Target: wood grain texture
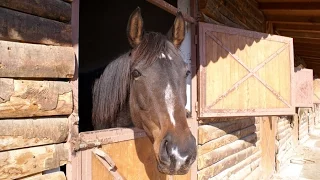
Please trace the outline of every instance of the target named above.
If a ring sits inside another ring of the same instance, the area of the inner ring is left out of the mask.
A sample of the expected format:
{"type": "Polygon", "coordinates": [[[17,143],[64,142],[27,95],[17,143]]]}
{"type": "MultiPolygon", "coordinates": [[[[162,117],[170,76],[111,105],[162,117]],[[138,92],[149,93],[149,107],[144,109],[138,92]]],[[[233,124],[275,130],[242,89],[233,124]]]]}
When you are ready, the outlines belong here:
{"type": "Polygon", "coordinates": [[[257,141],[257,136],[256,134],[252,134],[243,138],[214,150],[202,155],[198,157],[198,170],[200,170],[220,161],[225,158],[233,154],[240,152],[240,151],[252,146],[255,146],[255,144],[257,141]]]}
{"type": "MultiPolygon", "coordinates": [[[[116,164],[117,170],[123,178],[128,179],[138,180],[157,179],[165,180],[169,179],[180,180],[190,179],[190,171],[187,175],[175,176],[168,176],[159,172],[157,166],[151,142],[147,137],[126,141],[104,145],[102,146],[102,150],[108,154],[116,164]]],[[[92,168],[92,180],[110,179],[114,179],[110,174],[106,168],[99,162],[97,158],[93,156],[91,168],[92,168]]]]}
{"type": "Polygon", "coordinates": [[[251,125],[251,126],[236,131],[221,137],[214,140],[212,140],[202,145],[198,145],[198,156],[202,155],[216,149],[231,143],[246,136],[255,132],[256,132],[257,128],[255,125],[251,125]]]}
{"type": "Polygon", "coordinates": [[[243,119],[235,122],[228,126],[224,127],[217,127],[213,124],[209,125],[205,125],[199,126],[198,131],[198,142],[199,144],[203,144],[207,142],[218,138],[223,136],[227,134],[246,127],[250,126],[255,123],[255,119],[253,118],[251,119],[243,119]]]}
{"type": "Polygon", "coordinates": [[[200,55],[200,98],[199,102],[200,108],[200,118],[214,117],[243,116],[282,115],[289,115],[294,113],[294,109],[293,98],[295,93],[294,89],[293,72],[293,40],[290,38],[243,30],[221,26],[210,24],[200,23],[199,35],[200,55]]]}
{"type": "Polygon", "coordinates": [[[258,152],[258,148],[256,147],[250,147],[248,148],[243,150],[224,159],[210,166],[199,171],[198,172],[198,179],[201,180],[208,179],[215,176],[221,172],[237,164],[250,156],[255,153],[258,152]]]}
{"type": "Polygon", "coordinates": [[[0,118],[32,117],[44,116],[63,115],[68,115],[72,113],[73,108],[72,93],[72,89],[70,83],[66,82],[56,81],[43,81],[21,80],[16,80],[4,78],[0,78],[0,85],[4,83],[4,92],[0,93],[0,118]]]}
{"type": "Polygon", "coordinates": [[[64,146],[64,144],[59,144],[55,145],[50,145],[31,148],[20,149],[11,151],[0,152],[0,179],[14,179],[27,176],[33,174],[47,170],[56,168],[63,165],[67,163],[68,157],[68,150],[64,146]]]}
{"type": "Polygon", "coordinates": [[[56,144],[64,142],[67,140],[68,132],[68,118],[62,118],[58,117],[56,118],[52,117],[52,118],[28,119],[4,119],[0,120],[0,151],[8,150],[27,147],[42,145],[49,144],[56,144]]]}
{"type": "Polygon", "coordinates": [[[0,77],[9,77],[40,78],[73,78],[75,71],[75,57],[74,52],[72,47],[51,46],[23,43],[4,41],[0,41],[0,77]]]}
{"type": "Polygon", "coordinates": [[[309,92],[313,92],[313,70],[311,69],[296,69],[294,74],[295,78],[295,92],[296,90],[295,103],[296,107],[312,107],[313,105],[313,94],[309,92]]]}
{"type": "Polygon", "coordinates": [[[26,178],[19,179],[19,180],[23,180],[21,179],[26,180],[66,180],[66,176],[65,176],[64,172],[60,171],[58,172],[51,173],[47,174],[45,174],[41,175],[43,174],[28,177],[26,178]]]}
{"type": "Polygon", "coordinates": [[[52,20],[47,19],[15,11],[9,9],[1,8],[0,6],[0,39],[4,40],[26,42],[41,44],[57,45],[66,46],[72,46],[72,32],[71,25],[52,20]]]}
{"type": "Polygon", "coordinates": [[[43,0],[26,0],[22,1],[18,0],[3,0],[1,1],[0,2],[0,7],[3,7],[34,15],[46,18],[64,22],[70,22],[71,18],[71,5],[60,0],[49,0],[51,1],[43,0]]]}
{"type": "Polygon", "coordinates": [[[316,103],[320,103],[320,79],[314,79],[313,82],[313,102],[316,103]]]}

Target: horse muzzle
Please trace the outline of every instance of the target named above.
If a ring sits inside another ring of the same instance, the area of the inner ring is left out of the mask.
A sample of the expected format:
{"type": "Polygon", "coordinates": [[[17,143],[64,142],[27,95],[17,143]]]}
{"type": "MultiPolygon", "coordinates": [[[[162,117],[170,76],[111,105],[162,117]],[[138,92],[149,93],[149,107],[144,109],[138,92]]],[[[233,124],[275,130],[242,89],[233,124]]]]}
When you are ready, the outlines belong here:
{"type": "Polygon", "coordinates": [[[182,138],[176,138],[169,133],[168,133],[162,141],[160,145],[158,168],[159,171],[166,174],[173,175],[180,175],[187,174],[191,166],[195,160],[196,158],[197,152],[196,141],[194,137],[191,133],[186,137],[182,138]]]}

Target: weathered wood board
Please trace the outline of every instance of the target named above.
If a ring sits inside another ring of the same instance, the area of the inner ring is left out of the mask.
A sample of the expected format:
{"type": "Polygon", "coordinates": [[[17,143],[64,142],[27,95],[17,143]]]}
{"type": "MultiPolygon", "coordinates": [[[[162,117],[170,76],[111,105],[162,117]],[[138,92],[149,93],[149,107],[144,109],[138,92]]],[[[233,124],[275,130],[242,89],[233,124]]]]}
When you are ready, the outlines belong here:
{"type": "MultiPolygon", "coordinates": [[[[185,175],[174,176],[170,176],[163,174],[158,171],[155,157],[152,145],[150,141],[146,136],[144,131],[135,128],[131,129],[123,128],[111,129],[80,133],[81,140],[85,142],[94,142],[100,144],[99,149],[105,152],[112,160],[115,164],[117,173],[125,179],[134,179],[138,180],[151,179],[173,179],[180,180],[191,179],[191,172],[185,175]]],[[[90,179],[94,180],[107,179],[114,179],[114,178],[108,169],[101,162],[96,156],[93,150],[88,146],[87,148],[78,152],[81,153],[81,170],[77,170],[81,173],[77,174],[83,179],[90,179]]]]}
{"type": "Polygon", "coordinates": [[[295,102],[295,106],[298,107],[312,107],[313,105],[313,94],[309,92],[313,92],[313,70],[311,69],[295,69],[295,74],[294,72],[295,80],[295,102]]]}
{"type": "Polygon", "coordinates": [[[60,172],[56,172],[47,174],[39,174],[25,178],[17,179],[20,180],[66,180],[66,176],[65,176],[64,172],[58,171],[60,172]]]}
{"type": "Polygon", "coordinates": [[[56,168],[63,165],[67,163],[68,157],[68,150],[64,146],[64,144],[58,144],[56,145],[51,145],[29,148],[21,149],[10,151],[0,152],[0,179],[15,179],[33,174],[47,170],[56,168]]]}
{"type": "Polygon", "coordinates": [[[41,44],[59,45],[66,46],[72,46],[72,32],[71,25],[60,22],[39,17],[0,7],[0,39],[3,40],[26,42],[41,44]]]}
{"type": "Polygon", "coordinates": [[[313,102],[316,103],[320,103],[320,79],[314,79],[313,82],[313,102]]]}
{"type": "Polygon", "coordinates": [[[18,0],[1,0],[0,3],[0,7],[3,7],[34,15],[46,18],[64,22],[70,22],[71,18],[71,5],[60,0],[41,1],[33,0],[26,0],[22,1],[18,0]]]}
{"type": "Polygon", "coordinates": [[[204,23],[199,23],[199,44],[200,66],[199,70],[200,74],[199,111],[200,118],[238,116],[253,116],[276,115],[291,115],[295,113],[294,100],[294,88],[293,69],[294,65],[293,58],[293,38],[272,35],[222,26],[204,23]]]}
{"type": "Polygon", "coordinates": [[[0,118],[32,117],[44,116],[63,115],[67,115],[71,114],[73,109],[72,90],[71,84],[67,82],[57,81],[43,81],[21,80],[17,80],[6,78],[0,78],[0,85],[1,89],[0,94],[0,118]]]}
{"type": "Polygon", "coordinates": [[[48,144],[56,144],[64,142],[67,140],[69,127],[68,118],[63,118],[59,117],[55,118],[53,117],[51,118],[27,119],[4,119],[0,120],[0,151],[28,147],[32,146],[36,146],[48,144]]]}
{"type": "Polygon", "coordinates": [[[4,41],[0,41],[0,77],[12,77],[16,78],[20,77],[27,78],[73,78],[75,71],[75,56],[73,48],[71,47],[52,46],[32,44],[4,41]]]}

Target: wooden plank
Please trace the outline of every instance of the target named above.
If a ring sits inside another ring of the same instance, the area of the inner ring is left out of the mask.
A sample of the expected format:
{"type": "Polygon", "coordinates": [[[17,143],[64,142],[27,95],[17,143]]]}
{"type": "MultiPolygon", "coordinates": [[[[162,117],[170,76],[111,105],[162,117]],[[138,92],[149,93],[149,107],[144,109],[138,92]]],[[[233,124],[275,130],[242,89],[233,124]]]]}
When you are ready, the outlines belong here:
{"type": "Polygon", "coordinates": [[[259,166],[261,159],[258,159],[256,160],[250,164],[245,167],[234,174],[230,176],[230,179],[245,179],[259,166]]]}
{"type": "Polygon", "coordinates": [[[199,171],[198,172],[198,179],[208,179],[215,176],[221,172],[237,164],[247,158],[251,155],[257,152],[258,152],[258,148],[254,147],[250,147],[250,148],[243,150],[224,159],[210,166],[199,171]]]}
{"type": "Polygon", "coordinates": [[[14,42],[4,41],[0,41],[0,54],[1,58],[0,67],[0,77],[9,77],[42,78],[73,78],[75,71],[75,59],[73,49],[72,47],[51,46],[31,44],[14,42]]]}
{"type": "Polygon", "coordinates": [[[67,155],[68,150],[64,146],[64,144],[58,144],[56,145],[51,145],[36,147],[31,148],[21,149],[10,151],[0,152],[0,160],[1,164],[0,169],[0,179],[14,179],[26,176],[47,170],[53,169],[63,165],[67,163],[68,157],[68,153],[67,155]]]}
{"type": "Polygon", "coordinates": [[[66,176],[65,176],[64,172],[60,171],[59,172],[55,172],[47,174],[40,175],[28,177],[29,178],[23,178],[23,180],[66,180],[66,176]]]}
{"type": "Polygon", "coordinates": [[[0,120],[0,151],[35,146],[49,144],[55,144],[65,142],[67,138],[68,134],[68,119],[59,117],[56,118],[52,117],[53,118],[29,119],[4,119],[0,120]]]}
{"type": "MultiPolygon", "coordinates": [[[[162,0],[146,0],[146,1],[151,3],[157,6],[170,13],[174,15],[176,15],[178,11],[178,9],[170,4],[162,0]]],[[[195,19],[188,14],[183,12],[181,12],[186,22],[187,21],[191,23],[195,23],[196,21],[195,19]]]]}
{"type": "Polygon", "coordinates": [[[47,19],[27,14],[7,9],[4,8],[0,8],[0,17],[2,17],[0,20],[0,39],[5,40],[25,42],[35,43],[40,44],[45,44],[67,46],[72,46],[71,25],[52,20],[47,19]]]}
{"type": "Polygon", "coordinates": [[[208,142],[202,145],[199,145],[198,148],[198,156],[202,155],[209,152],[213,150],[221,147],[231,143],[246,136],[255,132],[256,130],[256,126],[254,125],[252,125],[246,128],[242,129],[241,129],[226,135],[216,139],[208,142]]]}
{"type": "Polygon", "coordinates": [[[268,177],[274,172],[275,168],[275,136],[276,130],[275,132],[276,124],[277,120],[273,117],[264,117],[262,121],[261,122],[261,145],[262,149],[261,150],[262,154],[261,159],[261,167],[263,170],[263,176],[268,177]]]}
{"type": "Polygon", "coordinates": [[[52,0],[48,1],[42,0],[43,1],[27,0],[22,1],[16,0],[4,0],[0,1],[0,7],[3,7],[34,15],[46,18],[64,22],[70,22],[71,18],[71,5],[60,0],[52,0]]]}
{"type": "Polygon", "coordinates": [[[315,39],[320,38],[320,33],[319,31],[311,30],[301,30],[285,29],[277,29],[277,32],[282,35],[285,36],[296,38],[313,38],[315,39]]]}
{"type": "Polygon", "coordinates": [[[280,22],[276,22],[278,23],[273,23],[274,28],[277,29],[284,29],[301,30],[307,30],[320,31],[320,25],[318,24],[299,24],[280,22]]]}
{"type": "MultiPolygon", "coordinates": [[[[166,180],[173,179],[177,180],[190,179],[190,171],[187,175],[172,176],[166,175],[159,172],[157,168],[157,165],[152,145],[150,141],[147,137],[142,138],[138,138],[134,140],[125,141],[111,144],[103,145],[101,149],[109,155],[116,164],[116,168],[119,173],[123,178],[128,179],[161,179],[166,180]]],[[[115,179],[110,175],[110,173],[94,155],[92,157],[92,162],[83,161],[83,163],[90,163],[92,169],[91,180],[111,179],[115,179]]]]}
{"type": "Polygon", "coordinates": [[[214,150],[200,156],[198,156],[198,170],[200,170],[220,161],[231,155],[236,153],[249,147],[254,146],[257,140],[257,136],[256,134],[252,134],[250,135],[245,137],[241,139],[226,145],[214,150]]]}
{"type": "Polygon", "coordinates": [[[259,9],[264,10],[300,10],[316,10],[320,9],[320,3],[318,2],[293,2],[289,3],[285,2],[276,2],[278,3],[270,2],[259,3],[259,9]]]}
{"type": "Polygon", "coordinates": [[[16,80],[4,78],[0,78],[0,85],[1,89],[0,94],[0,118],[32,117],[44,116],[63,115],[68,115],[72,113],[73,106],[72,95],[72,89],[70,83],[66,82],[54,81],[43,81],[21,80],[16,80]]]}
{"type": "Polygon", "coordinates": [[[229,133],[233,132],[237,130],[242,129],[251,125],[254,124],[254,119],[243,119],[245,120],[240,120],[234,123],[229,126],[221,128],[221,129],[216,127],[213,125],[205,125],[199,126],[198,131],[199,135],[198,136],[198,144],[203,144],[209,141],[223,136],[229,133]]]}
{"type": "Polygon", "coordinates": [[[299,17],[315,17],[320,16],[320,13],[318,9],[291,9],[290,11],[281,9],[264,9],[266,10],[262,10],[262,11],[266,17],[271,16],[281,16],[283,15],[287,16],[291,16],[292,18],[299,17]]]}
{"type": "Polygon", "coordinates": [[[292,14],[290,15],[266,15],[266,20],[271,21],[283,22],[290,23],[297,22],[295,23],[302,22],[312,24],[316,23],[320,23],[320,17],[318,16],[311,16],[313,15],[307,16],[295,16],[292,14]]]}
{"type": "Polygon", "coordinates": [[[225,170],[214,177],[213,180],[230,179],[231,176],[253,162],[261,159],[261,152],[259,151],[257,152],[235,165],[225,170]]]}
{"type": "Polygon", "coordinates": [[[294,92],[285,91],[294,89],[293,68],[293,44],[291,38],[277,36],[261,33],[243,30],[210,24],[200,23],[199,35],[200,61],[200,97],[199,101],[200,111],[200,118],[214,117],[218,116],[222,117],[235,116],[252,116],[275,115],[287,115],[294,114],[293,101],[289,100],[294,98],[294,92]],[[262,49],[266,50],[264,52],[258,51],[262,49]],[[226,69],[222,72],[218,69],[226,69]],[[273,81],[279,78],[279,82],[273,81]],[[287,71],[282,71],[284,67],[287,71]],[[226,76],[226,74],[231,74],[231,76],[226,76]],[[284,83],[287,88],[283,88],[284,83]],[[251,43],[253,45],[246,46],[251,43]]]}

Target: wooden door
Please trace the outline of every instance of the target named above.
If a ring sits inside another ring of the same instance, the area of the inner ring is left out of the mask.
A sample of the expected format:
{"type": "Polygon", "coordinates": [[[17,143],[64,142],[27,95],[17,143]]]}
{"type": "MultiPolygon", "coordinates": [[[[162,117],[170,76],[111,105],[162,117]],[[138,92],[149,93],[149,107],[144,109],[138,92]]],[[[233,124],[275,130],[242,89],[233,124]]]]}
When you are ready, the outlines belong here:
{"type": "Polygon", "coordinates": [[[78,152],[79,154],[79,160],[81,163],[80,171],[78,178],[85,180],[99,180],[103,179],[110,180],[116,179],[145,180],[151,179],[164,180],[172,179],[177,180],[187,180],[191,179],[191,170],[187,175],[171,176],[160,173],[157,168],[157,165],[152,145],[150,141],[146,136],[144,131],[136,128],[131,129],[127,128],[116,128],[104,130],[80,133],[81,144],[82,150],[78,152]]]}
{"type": "Polygon", "coordinates": [[[298,107],[312,107],[313,105],[313,93],[310,92],[313,92],[313,70],[311,69],[297,69],[299,68],[295,69],[295,93],[295,106],[298,107]]]}
{"type": "Polygon", "coordinates": [[[199,45],[200,67],[199,82],[200,88],[199,107],[200,117],[235,116],[288,115],[294,114],[294,108],[293,55],[293,43],[292,38],[278,36],[215,25],[203,23],[199,23],[199,45]]]}

